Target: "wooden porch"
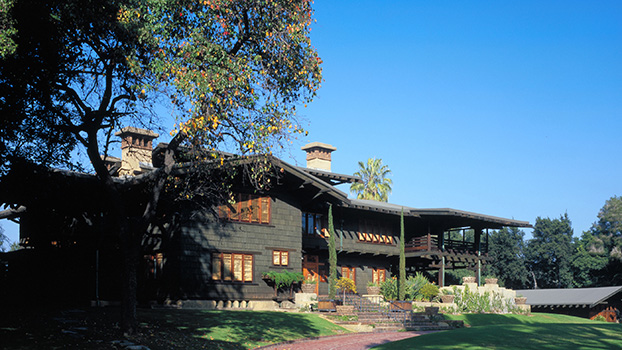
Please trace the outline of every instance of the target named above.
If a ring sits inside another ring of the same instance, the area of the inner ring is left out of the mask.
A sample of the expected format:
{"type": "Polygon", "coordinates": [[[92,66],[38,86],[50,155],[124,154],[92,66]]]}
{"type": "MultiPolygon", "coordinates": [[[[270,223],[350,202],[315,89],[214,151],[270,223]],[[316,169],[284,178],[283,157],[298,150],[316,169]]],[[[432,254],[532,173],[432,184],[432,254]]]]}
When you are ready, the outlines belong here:
{"type": "Polygon", "coordinates": [[[487,234],[485,242],[478,244],[475,242],[469,242],[465,240],[460,240],[444,239],[440,243],[438,235],[433,235],[429,233],[427,235],[414,237],[409,241],[405,243],[405,253],[424,253],[445,251],[450,252],[473,254],[487,254],[488,250],[488,243],[487,234]]]}

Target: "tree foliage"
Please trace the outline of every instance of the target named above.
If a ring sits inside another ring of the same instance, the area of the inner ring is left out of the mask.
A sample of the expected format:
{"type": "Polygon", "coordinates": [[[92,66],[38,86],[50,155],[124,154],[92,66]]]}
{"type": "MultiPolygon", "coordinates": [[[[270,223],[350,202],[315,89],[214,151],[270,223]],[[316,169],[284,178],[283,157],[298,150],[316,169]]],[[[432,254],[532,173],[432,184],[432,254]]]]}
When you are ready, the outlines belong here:
{"type": "Polygon", "coordinates": [[[382,159],[369,158],[366,164],[360,161],[358,162],[359,170],[353,174],[359,177],[364,181],[361,183],[353,183],[351,186],[350,191],[356,195],[358,199],[364,199],[388,202],[388,196],[392,190],[392,180],[387,177],[391,172],[388,166],[382,164],[382,159]]]}
{"type": "Polygon", "coordinates": [[[321,81],[320,60],[309,39],[312,10],[309,1],[270,1],[186,0],[170,1],[16,0],[13,8],[10,1],[3,0],[2,8],[10,15],[1,17],[3,37],[15,44],[17,50],[4,52],[0,72],[1,109],[6,118],[2,126],[2,146],[8,153],[48,164],[71,164],[70,153],[78,143],[90,150],[98,143],[105,148],[112,131],[131,122],[149,125],[152,118],[147,119],[155,101],[168,100],[175,109],[179,122],[171,133],[182,135],[188,146],[200,145],[202,149],[212,150],[226,147],[241,154],[266,153],[290,135],[302,132],[295,120],[296,103],[306,103],[312,99],[321,81]],[[40,147],[41,143],[56,147],[40,147]]]}
{"type": "Polygon", "coordinates": [[[542,218],[538,217],[535,224],[532,239],[528,241],[525,254],[530,272],[534,281],[534,287],[541,288],[571,288],[573,278],[571,268],[571,260],[573,252],[572,245],[572,238],[573,232],[570,220],[566,213],[558,219],[542,218]]]}
{"type": "Polygon", "coordinates": [[[406,294],[406,274],[405,251],[405,243],[404,222],[403,207],[400,216],[400,233],[399,270],[398,293],[398,300],[405,300],[406,294]]]}
{"type": "Polygon", "coordinates": [[[5,232],[2,226],[0,226],[0,252],[4,252],[8,249],[7,245],[8,246],[10,241],[9,238],[3,233],[5,232]]]}
{"type": "Polygon", "coordinates": [[[585,233],[577,243],[577,256],[574,262],[574,268],[576,272],[580,277],[576,282],[582,285],[607,286],[614,285],[618,285],[622,283],[622,197],[618,196],[614,196],[607,200],[597,215],[598,220],[594,222],[589,231],[585,233]]]}
{"type": "MultiPolygon", "coordinates": [[[[124,330],[131,331],[136,324],[135,313],[136,264],[141,238],[157,213],[158,204],[165,190],[189,183],[176,179],[172,172],[178,162],[193,161],[195,172],[224,163],[215,150],[222,149],[242,155],[269,154],[303,131],[296,121],[296,107],[314,98],[321,81],[321,62],[309,39],[312,11],[310,0],[174,0],[0,0],[0,115],[0,173],[5,173],[24,160],[40,165],[71,169],[90,168],[95,172],[110,202],[111,231],[119,234],[125,262],[124,330]],[[150,185],[140,208],[128,208],[123,198],[128,188],[113,180],[101,157],[109,153],[114,132],[124,126],[157,127],[160,121],[155,109],[173,112],[177,121],[171,132],[173,138],[164,152],[164,166],[139,180],[150,185]],[[178,159],[180,146],[192,157],[178,159]],[[213,158],[208,167],[200,166],[213,158]]],[[[270,170],[266,162],[260,162],[251,170],[254,185],[269,182],[261,174],[270,170]]],[[[209,173],[194,178],[209,179],[209,173]]]]}
{"type": "Polygon", "coordinates": [[[587,287],[608,286],[610,282],[608,281],[610,276],[604,276],[605,269],[608,263],[608,257],[603,248],[602,241],[590,233],[584,232],[581,238],[575,239],[574,248],[571,265],[573,273],[573,287],[587,287]]]}
{"type": "Polygon", "coordinates": [[[525,264],[523,232],[515,227],[505,227],[500,230],[492,231],[489,237],[489,248],[488,255],[490,260],[486,267],[485,273],[497,277],[503,286],[514,289],[520,289],[526,287],[528,282],[528,272],[525,264]]]}
{"type": "Polygon", "coordinates": [[[329,262],[329,299],[334,299],[335,297],[337,285],[337,256],[334,225],[333,222],[332,205],[329,205],[328,214],[328,222],[329,240],[328,244],[329,262]]]}

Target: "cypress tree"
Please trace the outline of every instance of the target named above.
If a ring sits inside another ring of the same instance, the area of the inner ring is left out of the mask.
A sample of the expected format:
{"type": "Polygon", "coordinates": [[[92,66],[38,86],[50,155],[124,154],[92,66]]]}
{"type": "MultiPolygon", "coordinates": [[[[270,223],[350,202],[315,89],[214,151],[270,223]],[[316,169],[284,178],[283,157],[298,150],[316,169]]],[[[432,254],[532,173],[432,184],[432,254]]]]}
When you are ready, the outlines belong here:
{"type": "Polygon", "coordinates": [[[405,298],[406,275],[405,268],[405,254],[404,231],[404,222],[403,207],[402,209],[400,219],[400,245],[399,266],[399,270],[398,293],[398,300],[404,300],[405,298]]]}
{"type": "Polygon", "coordinates": [[[328,220],[329,240],[328,244],[329,256],[329,299],[334,299],[336,292],[337,268],[337,256],[335,240],[335,234],[333,222],[332,208],[332,204],[329,204],[328,215],[328,220]]]}

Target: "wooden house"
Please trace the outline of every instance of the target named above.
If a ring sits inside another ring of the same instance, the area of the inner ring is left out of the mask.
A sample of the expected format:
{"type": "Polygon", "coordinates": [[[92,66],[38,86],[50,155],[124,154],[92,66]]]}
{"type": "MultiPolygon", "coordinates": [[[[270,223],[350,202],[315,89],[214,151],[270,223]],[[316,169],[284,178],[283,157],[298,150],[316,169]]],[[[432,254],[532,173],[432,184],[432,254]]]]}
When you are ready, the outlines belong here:
{"type": "MultiPolygon", "coordinates": [[[[443,286],[445,269],[468,268],[478,271],[487,261],[488,230],[506,226],[529,227],[529,223],[452,209],[423,209],[375,201],[351,199],[335,186],[360,181],[357,177],[330,172],[332,145],[313,143],[302,148],[307,152],[307,167],[294,166],[274,157],[268,157],[272,167],[279,169],[278,182],[269,192],[258,192],[242,183],[235,186],[234,201],[208,210],[197,207],[177,207],[166,213],[162,222],[153,226],[144,239],[143,265],[139,278],[142,300],[202,300],[237,301],[270,300],[275,296],[273,287],[261,275],[269,271],[301,272],[317,277],[316,292],[327,295],[328,255],[328,236],[327,223],[328,207],[332,206],[340,275],[353,278],[359,291],[364,291],[368,282],[381,282],[397,273],[399,251],[400,215],[404,215],[406,263],[409,272],[429,270],[437,273],[437,283],[443,286]]],[[[73,299],[116,299],[120,295],[118,242],[107,235],[104,209],[98,206],[97,194],[87,195],[94,181],[93,175],[54,170],[41,176],[21,177],[23,188],[11,192],[20,194],[2,201],[27,208],[21,214],[21,244],[26,248],[20,261],[37,261],[34,267],[12,267],[13,279],[30,274],[32,283],[49,268],[65,269],[69,266],[80,266],[61,279],[59,295],[72,295],[73,299]],[[58,208],[50,207],[50,203],[62,203],[58,208]],[[48,264],[42,269],[42,260],[49,259],[48,264]]],[[[123,137],[123,147],[139,147],[140,160],[108,158],[110,171],[122,175],[117,181],[129,181],[157,166],[146,161],[144,153],[156,135],[146,130],[127,128],[117,135],[123,137]]],[[[131,157],[135,152],[124,150],[123,157],[131,157]]]]}

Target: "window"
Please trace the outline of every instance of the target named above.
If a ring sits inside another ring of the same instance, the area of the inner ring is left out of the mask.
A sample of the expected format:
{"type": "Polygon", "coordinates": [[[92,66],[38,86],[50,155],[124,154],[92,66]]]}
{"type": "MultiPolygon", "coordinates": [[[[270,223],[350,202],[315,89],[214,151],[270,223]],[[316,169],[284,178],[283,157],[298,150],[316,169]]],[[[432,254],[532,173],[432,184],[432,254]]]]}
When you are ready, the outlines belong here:
{"type": "Polygon", "coordinates": [[[359,222],[359,230],[357,233],[357,237],[359,242],[364,242],[380,244],[387,244],[394,245],[394,240],[392,235],[391,237],[391,227],[384,222],[376,220],[365,219],[361,219],[359,222]]]}
{"type": "Polygon", "coordinates": [[[355,267],[347,267],[343,266],[342,265],[341,270],[342,277],[348,278],[356,282],[355,273],[355,267]]]}
{"type": "Polygon", "coordinates": [[[379,284],[385,281],[386,277],[386,270],[384,269],[378,269],[374,268],[372,272],[372,282],[375,283],[379,284]]]}
{"type": "Polygon", "coordinates": [[[280,266],[288,266],[289,256],[289,252],[287,251],[280,251],[274,250],[273,253],[273,265],[280,266]]]}
{"type": "Polygon", "coordinates": [[[232,221],[265,224],[270,224],[270,210],[271,202],[269,197],[264,197],[248,194],[239,194],[235,196],[235,202],[233,203],[223,204],[219,206],[219,214],[221,218],[232,221]]]}
{"type": "Polygon", "coordinates": [[[324,217],[320,214],[309,213],[303,212],[302,215],[302,222],[301,224],[303,233],[311,235],[318,234],[322,231],[322,227],[326,226],[324,222],[324,217]]]}
{"type": "Polygon", "coordinates": [[[212,279],[220,281],[251,282],[253,281],[253,256],[249,254],[223,253],[216,252],[212,254],[212,279]]]}

